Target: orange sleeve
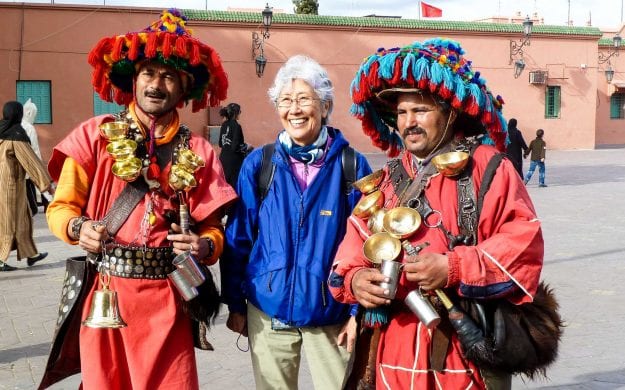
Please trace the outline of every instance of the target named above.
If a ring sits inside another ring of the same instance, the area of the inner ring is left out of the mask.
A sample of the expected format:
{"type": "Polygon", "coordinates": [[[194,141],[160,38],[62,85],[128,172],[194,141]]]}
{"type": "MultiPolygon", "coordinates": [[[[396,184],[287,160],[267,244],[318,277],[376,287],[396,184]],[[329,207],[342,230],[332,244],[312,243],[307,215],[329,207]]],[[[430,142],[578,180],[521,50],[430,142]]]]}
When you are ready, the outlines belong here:
{"type": "Polygon", "coordinates": [[[84,169],[71,157],[67,157],[64,162],[53,200],[49,205],[46,212],[46,216],[50,231],[57,237],[65,242],[75,245],[78,242],[69,237],[67,232],[69,221],[73,218],[81,216],[87,202],[89,183],[89,179],[84,169]]]}
{"type": "Polygon", "coordinates": [[[214,245],[214,251],[212,256],[203,259],[202,262],[208,265],[212,265],[216,263],[217,260],[220,256],[223,250],[224,244],[224,230],[221,221],[220,213],[214,213],[197,225],[198,227],[200,237],[211,239],[214,245]]]}

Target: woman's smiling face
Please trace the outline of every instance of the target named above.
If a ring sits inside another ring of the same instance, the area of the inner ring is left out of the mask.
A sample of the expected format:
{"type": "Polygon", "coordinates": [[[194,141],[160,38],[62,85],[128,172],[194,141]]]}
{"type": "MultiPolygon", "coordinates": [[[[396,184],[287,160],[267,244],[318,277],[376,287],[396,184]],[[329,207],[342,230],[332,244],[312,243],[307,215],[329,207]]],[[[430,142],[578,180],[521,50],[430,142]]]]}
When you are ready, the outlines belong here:
{"type": "Polygon", "coordinates": [[[295,144],[302,146],[310,145],[317,139],[322,127],[323,119],[327,118],[330,103],[321,101],[312,87],[305,81],[301,79],[293,79],[291,84],[286,86],[281,92],[276,102],[277,109],[283,126],[287,133],[295,144]]]}

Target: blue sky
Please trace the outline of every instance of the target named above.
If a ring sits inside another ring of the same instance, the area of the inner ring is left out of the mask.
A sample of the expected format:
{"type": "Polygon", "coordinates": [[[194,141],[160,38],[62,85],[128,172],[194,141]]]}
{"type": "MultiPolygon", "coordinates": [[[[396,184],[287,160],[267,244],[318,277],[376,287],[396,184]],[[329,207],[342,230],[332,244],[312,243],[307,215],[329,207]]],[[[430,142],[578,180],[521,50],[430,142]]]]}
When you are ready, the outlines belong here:
{"type": "MultiPolygon", "coordinates": [[[[535,12],[548,24],[565,25],[570,5],[570,17],[574,26],[585,26],[588,20],[592,17],[592,25],[604,29],[618,29],[623,19],[623,0],[471,0],[426,0],[426,2],[443,10],[443,19],[470,21],[497,15],[512,16],[519,12],[524,16],[531,15],[535,12]]],[[[360,16],[371,14],[399,16],[418,19],[418,0],[319,0],[321,15],[360,16]]],[[[28,2],[43,3],[90,4],[104,4],[108,6],[125,6],[129,5],[165,8],[174,5],[179,8],[210,9],[224,10],[228,7],[239,8],[264,8],[268,0],[32,0],[28,2]]],[[[270,0],[269,5],[277,9],[281,9],[292,14],[293,6],[292,0],[270,0]]],[[[0,2],[14,2],[10,0],[0,0],[0,2]]]]}

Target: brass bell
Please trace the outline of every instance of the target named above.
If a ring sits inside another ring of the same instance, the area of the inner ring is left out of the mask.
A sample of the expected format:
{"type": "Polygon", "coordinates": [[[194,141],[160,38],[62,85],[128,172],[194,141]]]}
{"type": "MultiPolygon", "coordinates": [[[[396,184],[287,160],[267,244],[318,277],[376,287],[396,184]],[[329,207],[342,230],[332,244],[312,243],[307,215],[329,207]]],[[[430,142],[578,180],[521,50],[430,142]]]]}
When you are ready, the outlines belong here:
{"type": "Polygon", "coordinates": [[[109,290],[108,283],[104,283],[102,275],[100,273],[100,280],[104,288],[95,291],[92,300],[89,314],[85,321],[82,322],[82,325],[93,328],[122,328],[128,326],[120,316],[116,291],[109,290]]]}

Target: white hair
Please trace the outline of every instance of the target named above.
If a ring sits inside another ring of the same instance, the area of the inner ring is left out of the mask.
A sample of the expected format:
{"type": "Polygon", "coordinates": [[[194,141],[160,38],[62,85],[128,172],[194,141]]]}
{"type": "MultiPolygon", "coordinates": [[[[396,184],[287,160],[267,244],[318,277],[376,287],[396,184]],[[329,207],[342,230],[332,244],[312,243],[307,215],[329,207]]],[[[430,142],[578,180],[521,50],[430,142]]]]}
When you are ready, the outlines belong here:
{"type": "Polygon", "coordinates": [[[281,67],[276,76],[273,85],[268,91],[269,98],[275,105],[280,94],[285,87],[290,86],[293,80],[297,79],[301,79],[311,86],[320,100],[328,103],[328,113],[323,124],[327,123],[333,108],[333,102],[334,96],[332,83],[325,69],[317,62],[308,56],[302,55],[296,55],[289,58],[285,64],[281,67]]]}

